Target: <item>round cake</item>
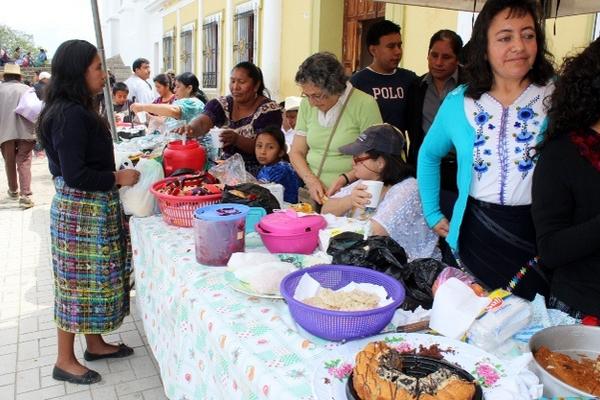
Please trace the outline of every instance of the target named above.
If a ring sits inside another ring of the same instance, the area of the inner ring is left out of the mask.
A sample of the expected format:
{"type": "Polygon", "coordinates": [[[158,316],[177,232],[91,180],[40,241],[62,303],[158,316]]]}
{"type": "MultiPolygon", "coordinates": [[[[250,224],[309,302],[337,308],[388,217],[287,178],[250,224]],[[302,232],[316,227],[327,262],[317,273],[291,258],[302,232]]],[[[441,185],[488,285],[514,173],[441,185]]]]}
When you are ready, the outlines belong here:
{"type": "Polygon", "coordinates": [[[372,342],[356,355],[356,362],[353,372],[352,382],[354,389],[361,400],[472,400],[476,392],[475,384],[462,378],[449,368],[441,366],[434,372],[424,376],[420,374],[412,374],[405,366],[403,361],[404,355],[389,346],[384,342],[372,342]]]}

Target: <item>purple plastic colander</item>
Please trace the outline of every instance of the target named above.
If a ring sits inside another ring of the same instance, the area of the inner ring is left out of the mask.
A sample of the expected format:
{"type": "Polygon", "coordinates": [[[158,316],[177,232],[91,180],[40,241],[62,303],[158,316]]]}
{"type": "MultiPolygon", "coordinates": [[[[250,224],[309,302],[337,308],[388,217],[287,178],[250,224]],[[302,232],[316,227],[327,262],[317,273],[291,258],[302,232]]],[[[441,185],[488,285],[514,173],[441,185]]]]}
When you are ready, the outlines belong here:
{"type": "Polygon", "coordinates": [[[317,265],[312,267],[295,271],[287,275],[281,282],[280,291],[287,303],[291,314],[295,321],[307,331],[316,336],[333,341],[350,340],[369,336],[379,333],[391,320],[395,311],[402,303],[405,297],[405,290],[402,284],[392,277],[380,272],[363,267],[340,265],[317,265]],[[335,290],[345,286],[353,281],[357,283],[371,283],[384,287],[393,302],[383,307],[362,311],[337,311],[327,310],[305,304],[293,298],[297,286],[300,280],[306,272],[323,287],[335,290]]]}

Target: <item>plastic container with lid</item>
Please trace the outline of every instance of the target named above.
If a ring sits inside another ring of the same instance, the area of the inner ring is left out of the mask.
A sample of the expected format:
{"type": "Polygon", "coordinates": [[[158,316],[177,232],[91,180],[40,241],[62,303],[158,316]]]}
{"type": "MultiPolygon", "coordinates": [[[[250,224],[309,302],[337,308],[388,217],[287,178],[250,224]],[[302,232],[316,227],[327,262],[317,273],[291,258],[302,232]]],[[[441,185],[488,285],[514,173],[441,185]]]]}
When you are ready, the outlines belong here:
{"type": "Polygon", "coordinates": [[[198,262],[205,265],[218,266],[225,266],[234,252],[243,252],[245,249],[245,222],[249,207],[244,205],[228,203],[221,203],[207,206],[196,209],[194,213],[194,234],[196,258],[198,262]]]}
{"type": "Polygon", "coordinates": [[[194,171],[200,171],[204,170],[206,159],[206,154],[205,149],[194,140],[187,140],[184,145],[181,140],[169,142],[163,154],[163,162],[165,177],[169,176],[174,172],[181,169],[188,169],[194,171]]]}
{"type": "Polygon", "coordinates": [[[326,221],[321,215],[317,214],[300,215],[293,210],[289,209],[284,211],[272,213],[263,217],[256,226],[256,230],[260,235],[264,245],[271,253],[289,253],[310,254],[314,251],[318,244],[318,231],[326,226],[326,221]]]}

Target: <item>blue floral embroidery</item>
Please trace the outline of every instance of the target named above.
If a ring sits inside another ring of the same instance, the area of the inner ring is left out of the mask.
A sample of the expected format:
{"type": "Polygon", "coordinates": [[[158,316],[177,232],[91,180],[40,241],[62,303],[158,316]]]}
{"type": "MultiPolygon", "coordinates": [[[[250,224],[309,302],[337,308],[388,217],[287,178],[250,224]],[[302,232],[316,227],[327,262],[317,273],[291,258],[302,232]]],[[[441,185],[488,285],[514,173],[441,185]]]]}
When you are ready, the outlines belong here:
{"type": "Polygon", "coordinates": [[[494,125],[490,123],[489,125],[488,123],[488,129],[492,130],[495,129],[495,125],[494,125]]]}
{"type": "Polygon", "coordinates": [[[534,112],[532,108],[531,108],[529,104],[528,106],[521,108],[517,107],[518,113],[517,112],[517,117],[518,119],[523,121],[527,121],[533,118],[538,115],[538,114],[534,112]]]}
{"type": "Polygon", "coordinates": [[[518,143],[528,143],[532,140],[534,136],[532,132],[525,130],[520,130],[522,131],[514,135],[518,143]]]}
{"type": "Polygon", "coordinates": [[[521,122],[518,127],[516,122],[514,127],[521,129],[513,135],[517,144],[524,144],[524,147],[516,146],[515,151],[516,154],[522,153],[522,159],[517,162],[517,168],[523,179],[528,175],[529,171],[533,169],[534,162],[530,156],[531,148],[530,144],[533,142],[536,132],[531,131],[527,128],[530,122],[535,127],[539,126],[538,114],[531,107],[541,99],[539,95],[533,98],[525,107],[516,107],[517,113],[517,117],[521,122]]]}
{"type": "Polygon", "coordinates": [[[489,167],[490,164],[482,160],[476,160],[474,164],[474,170],[479,174],[481,174],[488,171],[489,167]]]}
{"type": "Polygon", "coordinates": [[[529,157],[524,157],[525,158],[521,160],[517,163],[518,167],[518,170],[524,174],[525,175],[532,169],[534,165],[533,160],[529,157]]]}
{"type": "Polygon", "coordinates": [[[523,150],[519,147],[516,147],[515,149],[515,153],[518,154],[523,150]]]}
{"type": "Polygon", "coordinates": [[[520,128],[521,127],[521,123],[517,121],[514,123],[514,127],[516,128],[520,128]]]}
{"type": "Polygon", "coordinates": [[[476,133],[475,139],[474,146],[478,147],[483,146],[486,142],[487,138],[488,139],[490,138],[487,136],[483,136],[483,135],[478,133],[477,135],[476,133]]]}
{"type": "Polygon", "coordinates": [[[488,155],[488,156],[492,155],[492,153],[491,149],[485,149],[483,153],[485,154],[483,155],[488,155]]]}
{"type": "Polygon", "coordinates": [[[491,118],[490,114],[484,111],[480,111],[475,117],[475,121],[477,125],[481,126],[488,122],[491,118]]]}

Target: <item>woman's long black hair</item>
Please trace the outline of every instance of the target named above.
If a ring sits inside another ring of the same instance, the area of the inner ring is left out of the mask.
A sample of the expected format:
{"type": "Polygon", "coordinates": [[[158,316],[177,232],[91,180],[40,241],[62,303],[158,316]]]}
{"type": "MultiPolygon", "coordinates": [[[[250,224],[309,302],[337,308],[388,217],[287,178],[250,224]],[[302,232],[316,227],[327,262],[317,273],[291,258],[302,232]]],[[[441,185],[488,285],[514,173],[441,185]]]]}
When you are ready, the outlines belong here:
{"type": "Polygon", "coordinates": [[[237,64],[233,67],[232,71],[236,69],[244,69],[247,73],[249,77],[253,80],[255,84],[259,82],[259,87],[257,91],[257,95],[270,98],[270,92],[266,89],[262,72],[260,68],[254,64],[248,61],[244,61],[237,64]]]}
{"type": "Polygon", "coordinates": [[[590,127],[600,120],[600,38],[598,38],[577,56],[567,58],[564,62],[559,76],[555,84],[555,89],[552,95],[550,108],[548,112],[548,127],[544,139],[538,147],[538,151],[549,141],[564,134],[590,127]]]}
{"type": "Polygon", "coordinates": [[[199,81],[193,73],[189,72],[185,72],[175,77],[175,81],[179,81],[181,83],[185,86],[192,86],[192,91],[191,95],[197,98],[206,104],[208,100],[206,96],[203,91],[199,89],[199,81]]]}
{"type": "Polygon", "coordinates": [[[532,67],[526,76],[532,83],[541,86],[545,85],[549,79],[555,75],[551,56],[547,49],[544,32],[539,21],[536,3],[530,0],[487,0],[476,20],[466,55],[466,64],[463,70],[468,84],[465,95],[474,99],[479,99],[483,93],[490,91],[494,80],[493,73],[487,57],[488,43],[488,30],[494,17],[506,9],[510,9],[509,18],[520,17],[530,15],[533,19],[537,45],[537,53],[532,67]]]}
{"type": "Polygon", "coordinates": [[[60,45],[56,51],[52,60],[51,72],[52,76],[45,91],[45,105],[37,121],[38,138],[44,148],[52,125],[60,132],[65,122],[64,116],[66,108],[74,103],[82,106],[98,119],[101,123],[107,127],[107,122],[99,115],[96,94],[90,92],[87,86],[85,76],[87,69],[91,64],[98,53],[97,48],[89,42],[82,40],[68,40],[60,45]]]}

